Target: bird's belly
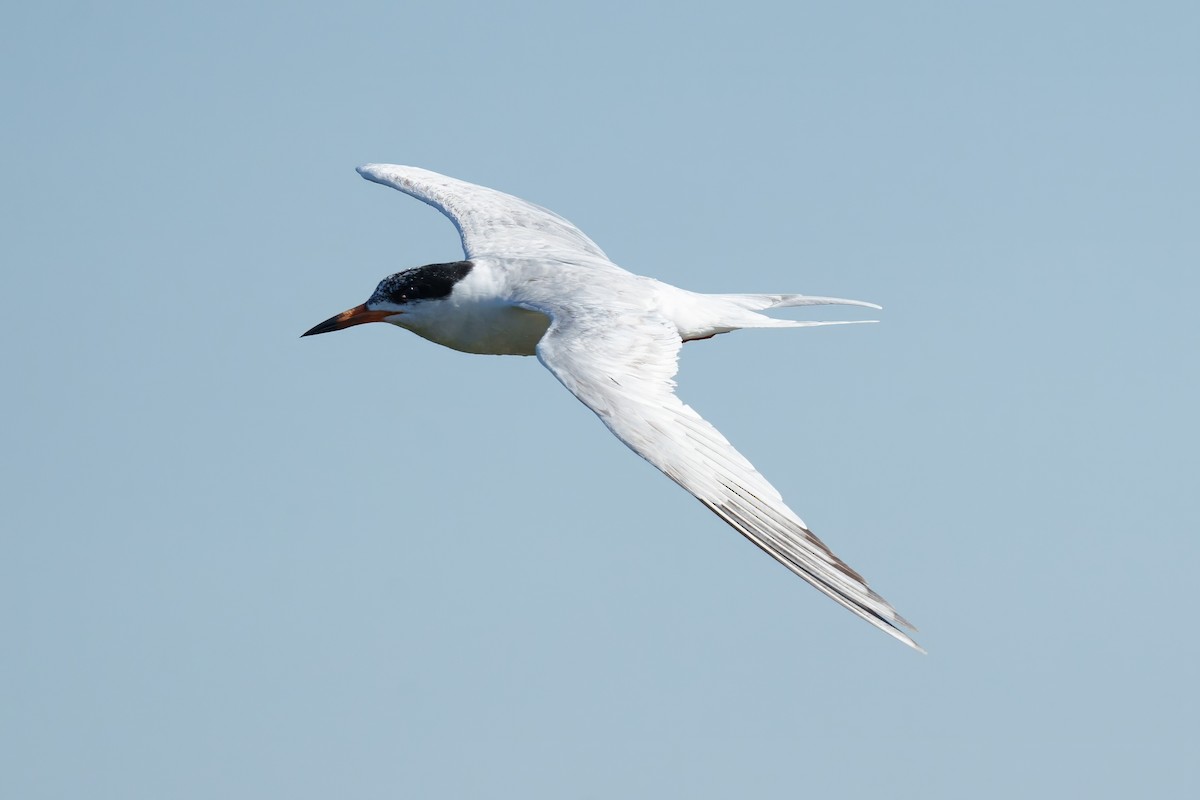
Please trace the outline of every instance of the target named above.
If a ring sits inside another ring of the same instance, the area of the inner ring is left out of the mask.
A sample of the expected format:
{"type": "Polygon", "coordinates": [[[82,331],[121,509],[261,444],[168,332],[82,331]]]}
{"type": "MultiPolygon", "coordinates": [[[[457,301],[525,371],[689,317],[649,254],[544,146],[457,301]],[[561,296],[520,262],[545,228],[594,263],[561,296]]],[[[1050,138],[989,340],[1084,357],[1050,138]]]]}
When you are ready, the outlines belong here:
{"type": "Polygon", "coordinates": [[[468,304],[455,309],[455,313],[443,315],[433,324],[408,324],[411,330],[424,338],[452,349],[476,354],[511,355],[534,355],[539,341],[548,328],[550,319],[542,313],[504,304],[468,304]]]}

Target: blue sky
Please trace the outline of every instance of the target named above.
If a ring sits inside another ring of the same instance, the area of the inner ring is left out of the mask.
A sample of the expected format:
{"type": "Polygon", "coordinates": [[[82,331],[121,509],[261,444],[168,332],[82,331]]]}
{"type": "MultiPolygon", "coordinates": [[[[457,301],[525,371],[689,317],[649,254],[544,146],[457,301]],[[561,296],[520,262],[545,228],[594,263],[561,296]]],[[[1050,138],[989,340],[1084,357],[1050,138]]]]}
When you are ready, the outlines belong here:
{"type": "Polygon", "coordinates": [[[6,312],[0,613],[5,642],[0,689],[0,792],[4,797],[798,797],[1183,796],[1197,789],[1197,652],[1190,609],[1197,564],[1197,333],[1192,318],[1200,250],[1200,65],[1194,4],[945,3],[625,5],[350,3],[23,5],[4,24],[1,279],[6,312]],[[750,457],[821,537],[921,628],[924,658],[866,626],[781,569],[624,448],[533,359],[464,356],[380,325],[300,341],[306,328],[364,299],[385,274],[461,255],[452,226],[429,207],[358,178],[354,166],[373,161],[415,164],[521,195],[571,218],[625,268],[698,291],[794,291],[878,301],[881,325],[738,333],[685,348],[679,392],[750,457]]]}

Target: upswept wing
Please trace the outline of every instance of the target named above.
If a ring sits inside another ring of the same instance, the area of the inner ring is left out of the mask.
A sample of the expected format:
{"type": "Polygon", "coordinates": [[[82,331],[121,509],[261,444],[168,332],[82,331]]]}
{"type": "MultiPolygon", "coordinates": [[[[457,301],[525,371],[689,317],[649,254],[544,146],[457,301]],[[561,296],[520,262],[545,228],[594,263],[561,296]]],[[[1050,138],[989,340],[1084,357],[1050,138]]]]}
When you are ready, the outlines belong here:
{"type": "Polygon", "coordinates": [[[599,260],[610,263],[603,251],[574,225],[551,211],[511,195],[416,167],[386,164],[369,164],[358,168],[358,172],[368,180],[397,189],[436,208],[448,217],[459,231],[464,252],[468,259],[483,256],[548,258],[577,263],[599,260]]]}
{"type": "Polygon", "coordinates": [[[793,572],[861,618],[916,649],[922,650],[903,629],[914,630],[862,577],[831,552],[784,503],[779,493],[720,433],[673,393],[681,340],[672,325],[664,319],[629,311],[598,312],[590,308],[557,308],[542,303],[537,308],[553,320],[537,349],[538,359],[624,443],[697,498],[724,521],[793,572]]]}

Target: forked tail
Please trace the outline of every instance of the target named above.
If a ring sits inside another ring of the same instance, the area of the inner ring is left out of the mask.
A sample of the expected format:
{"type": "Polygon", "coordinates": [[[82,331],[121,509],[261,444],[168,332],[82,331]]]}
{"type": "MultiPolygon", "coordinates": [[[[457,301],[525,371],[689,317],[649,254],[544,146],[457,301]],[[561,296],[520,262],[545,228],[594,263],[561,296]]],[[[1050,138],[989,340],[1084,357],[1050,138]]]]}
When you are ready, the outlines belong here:
{"type": "Polygon", "coordinates": [[[879,305],[863,301],[796,294],[692,294],[698,301],[690,310],[699,311],[702,307],[706,313],[688,313],[681,315],[686,318],[677,320],[682,338],[686,341],[705,339],[715,335],[745,328],[792,328],[873,322],[877,320],[817,321],[801,321],[774,318],[760,312],[777,308],[816,305],[841,305],[880,309],[879,305]]]}
{"type": "Polygon", "coordinates": [[[846,299],[796,294],[720,294],[708,296],[728,301],[750,311],[760,311],[776,308],[815,305],[843,305],[865,307],[881,311],[881,306],[869,302],[846,299]]]}

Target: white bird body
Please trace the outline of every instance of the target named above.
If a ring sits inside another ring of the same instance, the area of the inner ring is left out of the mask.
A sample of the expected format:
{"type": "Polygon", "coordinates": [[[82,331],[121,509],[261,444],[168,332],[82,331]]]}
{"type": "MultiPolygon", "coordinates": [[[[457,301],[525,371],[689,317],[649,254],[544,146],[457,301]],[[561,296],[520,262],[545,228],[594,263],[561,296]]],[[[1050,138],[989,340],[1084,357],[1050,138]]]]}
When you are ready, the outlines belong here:
{"type": "Polygon", "coordinates": [[[912,627],[856,573],[830,551],[784,503],[781,496],[721,434],[673,394],[678,353],[683,342],[750,327],[804,327],[838,323],[779,320],[758,312],[775,307],[821,304],[876,306],[859,301],[788,294],[699,294],[627,272],[611,262],[594,242],[559,215],[512,196],[417,168],[382,164],[358,169],[369,180],[396,188],[441,210],[458,228],[467,260],[412,269],[385,278],[368,301],[314,327],[304,335],[324,333],[364,322],[387,321],[450,348],[471,353],[502,355],[534,355],[624,443],[696,497],[732,527],[800,577],[860,617],[903,642],[920,649],[903,629],[912,627]]]}
{"type": "Polygon", "coordinates": [[[594,267],[569,264],[548,264],[536,259],[483,257],[472,259],[473,269],[452,288],[450,295],[434,307],[407,312],[394,323],[444,346],[467,353],[493,355],[536,355],[536,347],[550,324],[550,317],[536,309],[563,303],[562,288],[571,287],[573,301],[581,308],[601,308],[660,317],[672,322],[682,341],[693,341],[744,328],[761,327],[803,327],[819,324],[846,324],[801,322],[775,319],[752,311],[752,307],[772,308],[787,305],[813,304],[813,299],[828,302],[828,298],[780,295],[727,295],[695,293],[614,267],[605,276],[604,284],[596,285],[594,267]],[[787,297],[801,297],[805,303],[786,303],[787,297]]]}

